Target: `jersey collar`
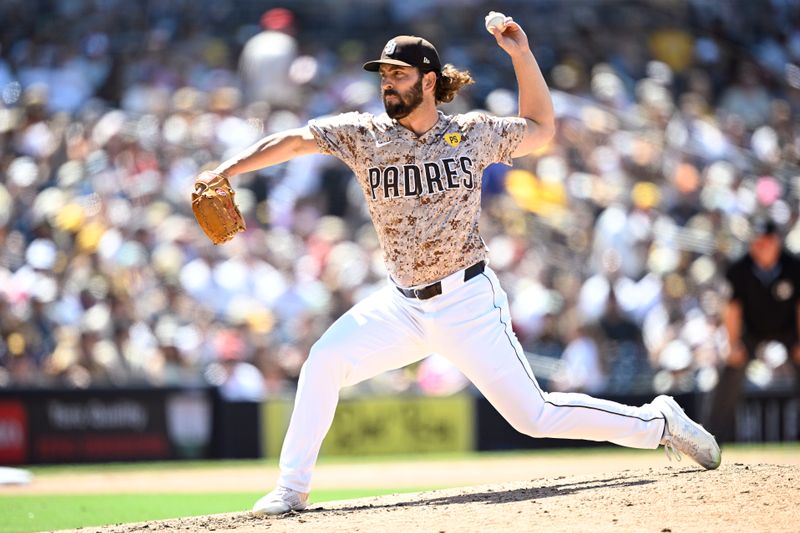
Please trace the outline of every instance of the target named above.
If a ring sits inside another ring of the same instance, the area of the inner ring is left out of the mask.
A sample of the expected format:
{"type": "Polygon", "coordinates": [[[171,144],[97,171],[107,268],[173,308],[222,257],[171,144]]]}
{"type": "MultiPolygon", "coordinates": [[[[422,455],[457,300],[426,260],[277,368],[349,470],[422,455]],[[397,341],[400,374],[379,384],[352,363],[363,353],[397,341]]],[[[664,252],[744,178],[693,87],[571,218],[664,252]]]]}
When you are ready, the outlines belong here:
{"type": "Polygon", "coordinates": [[[387,131],[390,131],[395,134],[414,140],[421,142],[427,142],[427,140],[436,136],[444,131],[449,123],[449,116],[444,114],[441,110],[437,110],[438,118],[436,123],[427,131],[418,137],[410,130],[401,125],[397,120],[389,117],[386,113],[382,113],[379,117],[379,121],[387,127],[387,131]]]}

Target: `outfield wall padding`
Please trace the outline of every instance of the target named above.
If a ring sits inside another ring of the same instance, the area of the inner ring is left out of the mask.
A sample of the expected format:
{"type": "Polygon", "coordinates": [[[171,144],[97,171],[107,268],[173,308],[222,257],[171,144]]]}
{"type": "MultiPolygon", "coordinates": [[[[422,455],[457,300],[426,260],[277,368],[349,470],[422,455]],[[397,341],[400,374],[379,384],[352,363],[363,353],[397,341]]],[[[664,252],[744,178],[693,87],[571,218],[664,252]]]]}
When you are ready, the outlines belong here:
{"type": "Polygon", "coordinates": [[[213,454],[212,439],[214,428],[213,406],[216,400],[215,390],[207,388],[121,388],[117,389],[58,389],[0,390],[0,464],[40,464],[207,458],[213,454]]]}
{"type": "MultiPolygon", "coordinates": [[[[152,460],[278,457],[294,402],[291,398],[271,400],[263,403],[223,401],[217,390],[209,387],[177,388],[59,389],[0,389],[0,465],[10,465],[152,460]]],[[[334,421],[321,449],[322,456],[356,456],[387,454],[417,454],[596,446],[606,444],[587,441],[531,438],[514,430],[482,396],[465,392],[447,397],[396,396],[349,398],[340,400],[334,421]]],[[[736,442],[795,442],[800,440],[800,398],[792,391],[748,391],[737,409],[736,442]]],[[[694,420],[704,420],[708,397],[693,393],[674,396],[694,420]]],[[[605,399],[638,406],[651,400],[652,396],[605,396],[605,399]]]]}

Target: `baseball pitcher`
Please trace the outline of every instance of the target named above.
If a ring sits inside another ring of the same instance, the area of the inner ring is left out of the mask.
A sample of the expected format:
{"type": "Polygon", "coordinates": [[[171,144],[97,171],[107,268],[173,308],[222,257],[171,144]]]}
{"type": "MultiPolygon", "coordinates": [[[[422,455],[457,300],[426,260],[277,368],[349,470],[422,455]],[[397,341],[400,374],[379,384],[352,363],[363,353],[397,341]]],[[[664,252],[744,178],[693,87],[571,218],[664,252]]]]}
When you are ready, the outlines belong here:
{"type": "MultiPolygon", "coordinates": [[[[385,287],[360,302],[338,319],[313,346],[300,375],[294,409],[282,449],[277,488],[259,500],[252,509],[255,514],[279,514],[306,508],[313,469],[323,440],[333,420],[340,389],[414,362],[435,351],[454,363],[518,431],[531,436],[607,441],[634,448],[656,448],[661,444],[672,454],[683,452],[709,470],[720,465],[720,451],[713,437],[688,417],[671,397],[661,396],[641,407],[626,406],[580,394],[544,392],[540,387],[511,328],[508,299],[487,261],[487,250],[478,231],[482,172],[492,162],[508,163],[547,143],[554,136],[554,114],[549,92],[522,28],[508,16],[486,25],[513,63],[519,89],[519,116],[501,118],[477,112],[451,116],[437,110],[438,103],[451,101],[460,88],[472,82],[469,74],[441,62],[436,49],[427,39],[402,35],[389,40],[378,59],[365,64],[364,69],[378,73],[385,114],[349,113],[311,121],[304,127],[270,135],[237,156],[198,177],[198,202],[223,178],[222,197],[228,201],[227,179],[306,154],[321,153],[337,156],[352,169],[362,189],[383,250],[389,276],[385,287]]],[[[229,205],[205,211],[207,217],[218,213],[236,218],[239,211],[229,205]]],[[[224,224],[218,233],[229,238],[245,226],[237,222],[224,224]]]]}

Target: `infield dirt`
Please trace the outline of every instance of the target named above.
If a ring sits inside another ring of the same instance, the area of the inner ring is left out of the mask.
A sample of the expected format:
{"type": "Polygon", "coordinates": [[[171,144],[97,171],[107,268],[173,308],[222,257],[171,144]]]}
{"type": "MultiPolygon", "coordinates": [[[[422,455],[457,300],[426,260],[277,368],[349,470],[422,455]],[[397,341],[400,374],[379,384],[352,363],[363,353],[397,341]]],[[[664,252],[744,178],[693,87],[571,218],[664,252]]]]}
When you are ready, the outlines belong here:
{"type": "Polygon", "coordinates": [[[233,513],[144,523],[81,529],[76,531],[109,533],[167,531],[371,532],[404,533],[417,531],[434,532],[455,532],[588,531],[597,532],[644,531],[667,532],[692,531],[745,531],[798,532],[798,506],[800,502],[800,466],[789,465],[727,463],[715,471],[705,471],[695,466],[663,467],[619,471],[603,474],[544,477],[526,481],[369,498],[311,505],[309,510],[280,517],[254,517],[246,513],[233,513]]]}

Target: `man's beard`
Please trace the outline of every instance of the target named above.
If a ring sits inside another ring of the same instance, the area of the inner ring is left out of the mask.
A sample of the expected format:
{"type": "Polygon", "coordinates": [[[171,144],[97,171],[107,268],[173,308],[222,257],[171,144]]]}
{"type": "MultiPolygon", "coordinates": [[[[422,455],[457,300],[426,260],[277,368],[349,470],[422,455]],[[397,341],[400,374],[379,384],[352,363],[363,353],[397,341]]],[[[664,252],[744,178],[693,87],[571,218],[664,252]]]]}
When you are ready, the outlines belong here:
{"type": "Polygon", "coordinates": [[[422,86],[422,76],[420,76],[417,83],[405,94],[401,94],[392,89],[388,90],[383,93],[383,100],[387,115],[393,119],[401,119],[406,117],[414,111],[423,101],[422,86]],[[396,101],[389,102],[386,97],[390,95],[396,95],[396,101]]]}

